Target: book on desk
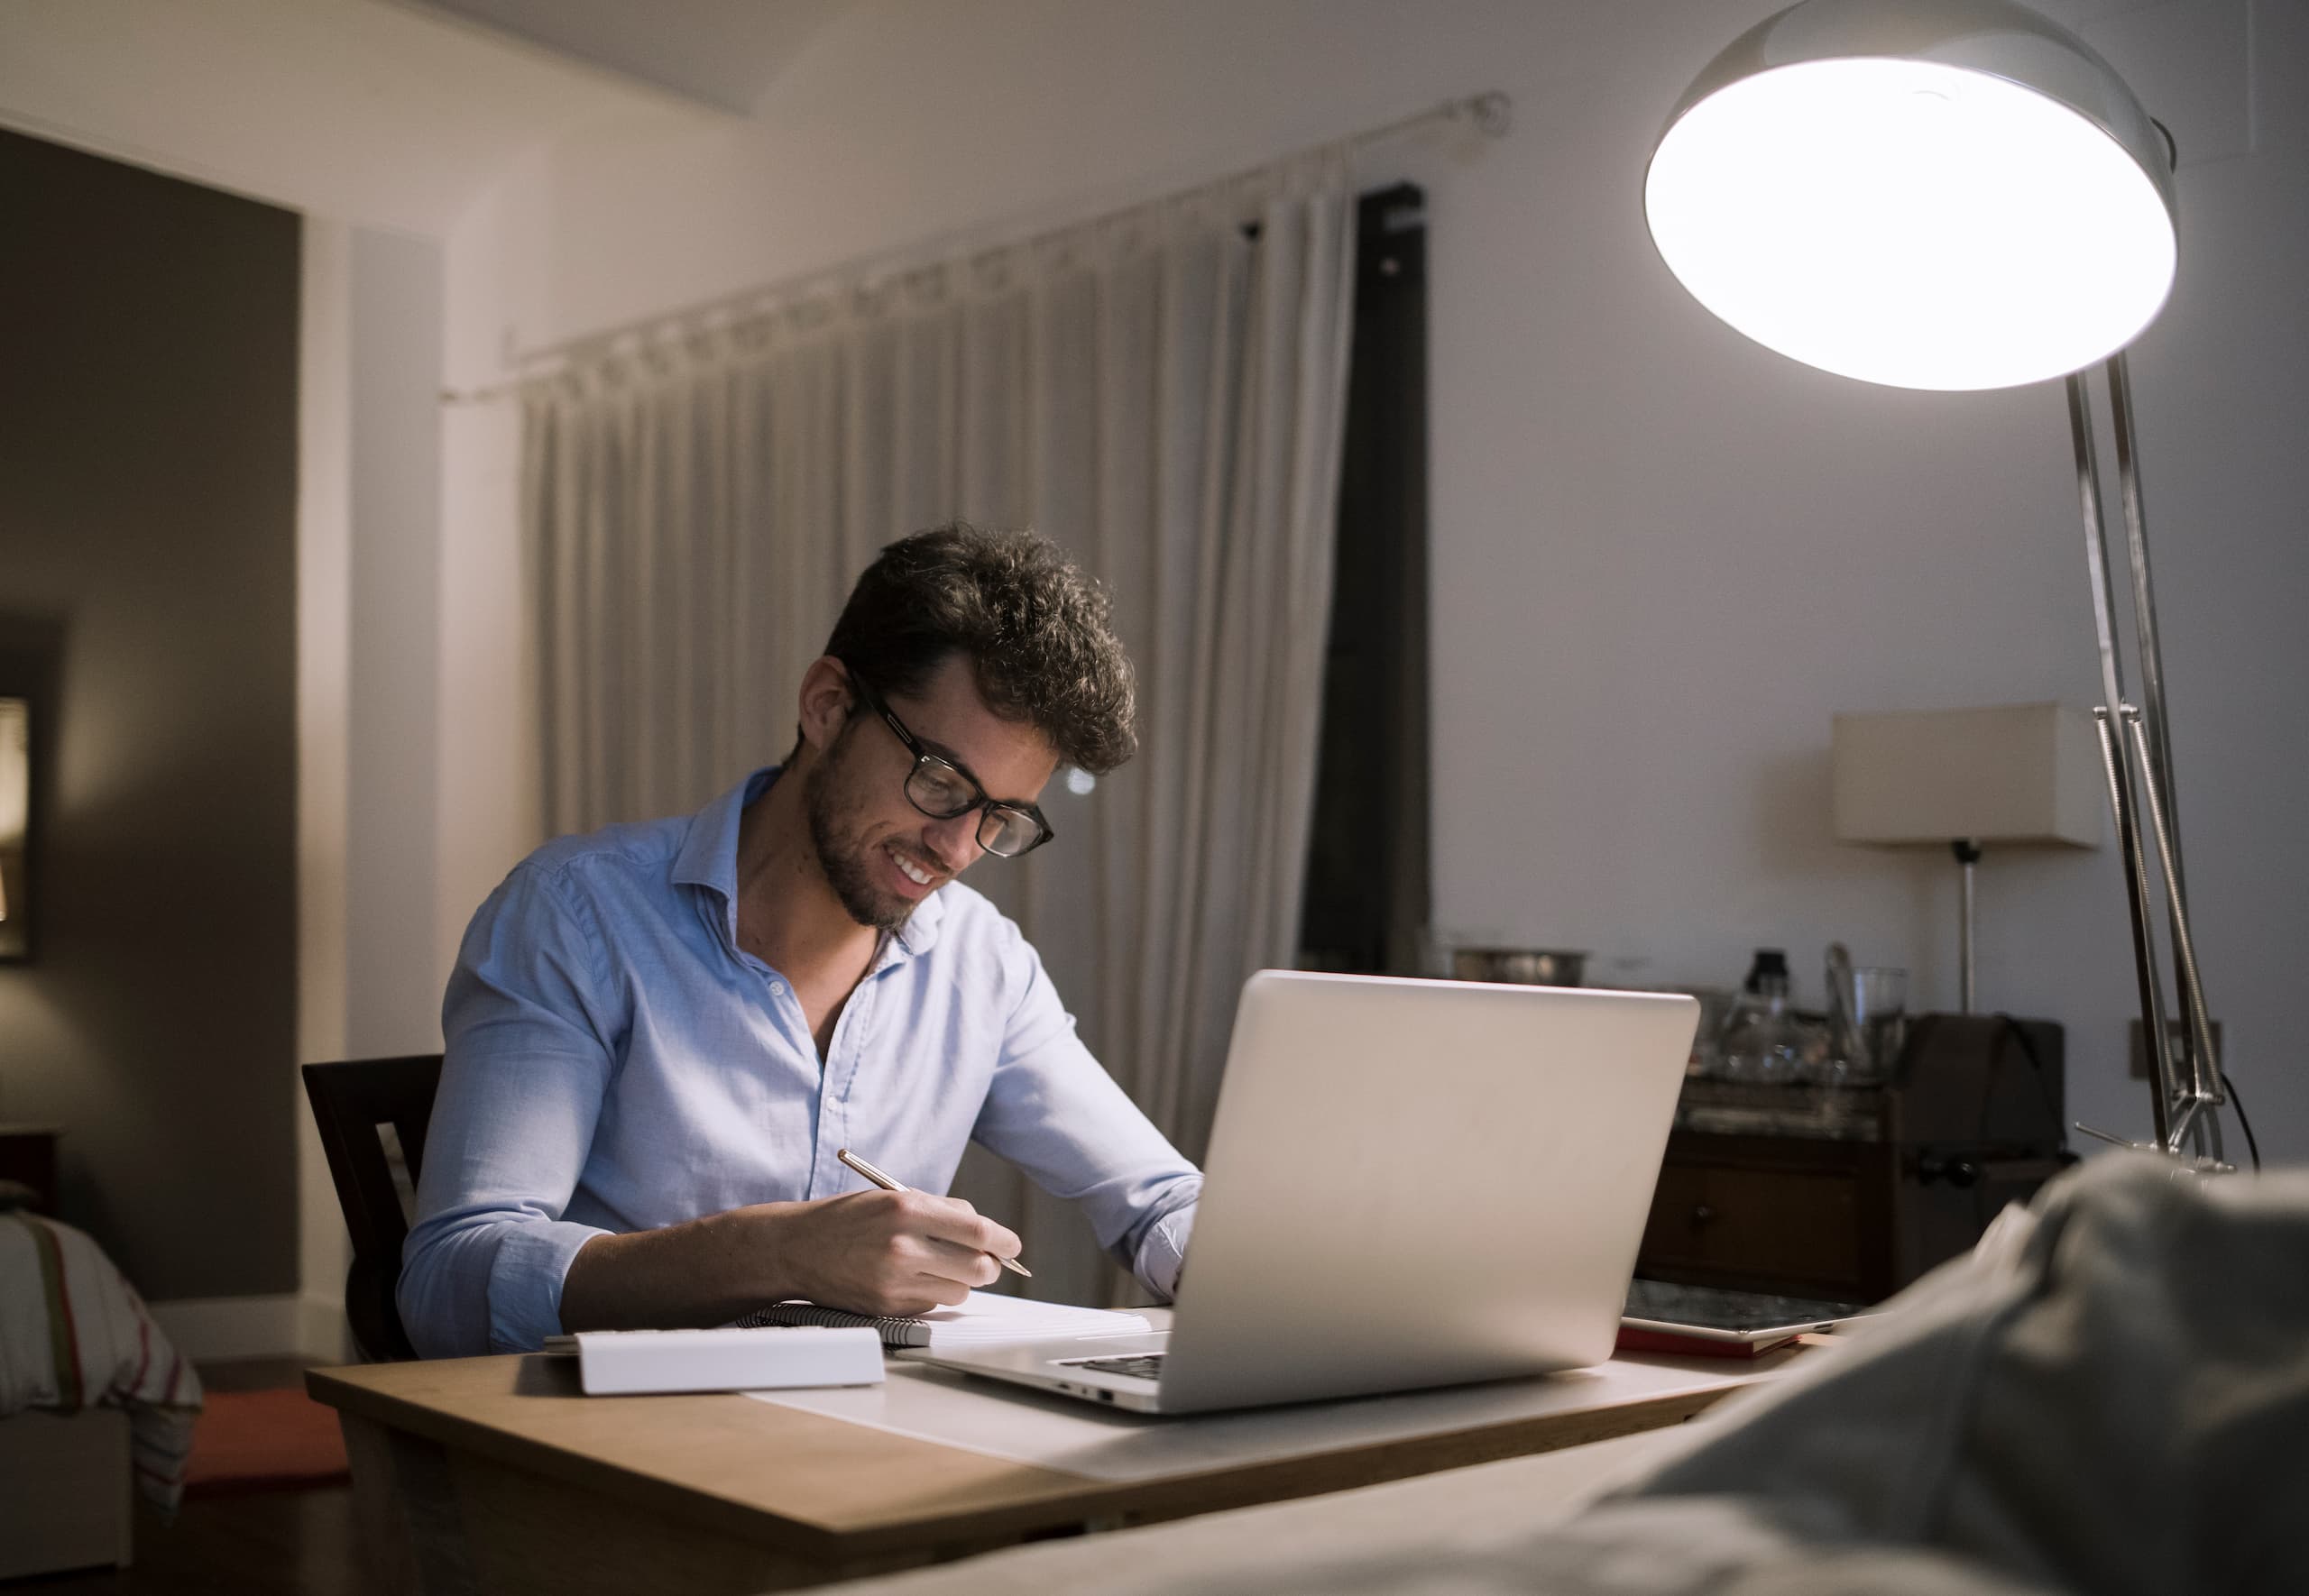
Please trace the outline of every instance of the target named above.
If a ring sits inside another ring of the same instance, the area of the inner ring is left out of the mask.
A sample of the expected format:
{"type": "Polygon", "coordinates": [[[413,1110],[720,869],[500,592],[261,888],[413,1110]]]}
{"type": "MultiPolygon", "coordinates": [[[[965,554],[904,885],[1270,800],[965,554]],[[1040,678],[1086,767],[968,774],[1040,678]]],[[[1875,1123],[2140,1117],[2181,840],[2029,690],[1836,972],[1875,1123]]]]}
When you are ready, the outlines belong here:
{"type": "Polygon", "coordinates": [[[591,1331],[547,1337],[543,1348],[548,1355],[572,1358],[578,1365],[581,1388],[588,1396],[682,1393],[875,1384],[885,1378],[881,1340],[870,1331],[855,1328],[719,1328],[591,1331]]]}

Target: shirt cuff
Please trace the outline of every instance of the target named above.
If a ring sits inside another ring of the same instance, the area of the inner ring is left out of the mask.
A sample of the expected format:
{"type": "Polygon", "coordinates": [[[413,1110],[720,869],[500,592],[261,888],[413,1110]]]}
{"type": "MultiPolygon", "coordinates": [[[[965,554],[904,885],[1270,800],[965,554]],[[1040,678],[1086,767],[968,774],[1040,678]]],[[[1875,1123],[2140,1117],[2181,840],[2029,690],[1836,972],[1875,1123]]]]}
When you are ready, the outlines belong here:
{"type": "Polygon", "coordinates": [[[491,1270],[488,1297],[492,1348],[498,1353],[540,1351],[545,1336],[562,1333],[560,1303],[566,1270],[578,1251],[593,1239],[611,1232],[563,1220],[512,1224],[501,1242],[491,1270]]]}
{"type": "Polygon", "coordinates": [[[1159,1219],[1149,1230],[1140,1245],[1135,1271],[1142,1282],[1166,1300],[1174,1299],[1197,1206],[1191,1203],[1159,1219]]]}

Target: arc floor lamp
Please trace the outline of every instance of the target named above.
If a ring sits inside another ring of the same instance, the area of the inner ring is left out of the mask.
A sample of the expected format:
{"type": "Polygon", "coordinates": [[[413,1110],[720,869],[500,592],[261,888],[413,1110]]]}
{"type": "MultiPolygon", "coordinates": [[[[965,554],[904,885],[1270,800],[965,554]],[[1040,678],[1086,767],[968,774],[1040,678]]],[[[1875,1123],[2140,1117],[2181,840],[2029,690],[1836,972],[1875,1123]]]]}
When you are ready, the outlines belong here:
{"type": "Polygon", "coordinates": [[[2169,293],[2177,261],[2172,142],[2111,68],[2068,31],[2007,0],[1803,0],[1734,41],[1704,69],[1672,113],[1646,176],[1646,216],[1663,261],[1700,303],[1742,333],[1793,359],[1861,381],[1926,390],[1982,390],[2065,379],[2104,701],[2093,712],[2126,880],[2137,985],[2151,1066],[2155,1147],[2200,1170],[2224,1169],[2218,1110],[2227,1100],[2190,931],[2173,786],[2171,749],[2125,348],[2156,317],[2169,293]],[[2127,693],[2086,371],[2100,365],[2111,408],[2140,698],[2127,693]],[[2158,920],[2171,946],[2181,1036],[2168,1032],[2158,920]]]}

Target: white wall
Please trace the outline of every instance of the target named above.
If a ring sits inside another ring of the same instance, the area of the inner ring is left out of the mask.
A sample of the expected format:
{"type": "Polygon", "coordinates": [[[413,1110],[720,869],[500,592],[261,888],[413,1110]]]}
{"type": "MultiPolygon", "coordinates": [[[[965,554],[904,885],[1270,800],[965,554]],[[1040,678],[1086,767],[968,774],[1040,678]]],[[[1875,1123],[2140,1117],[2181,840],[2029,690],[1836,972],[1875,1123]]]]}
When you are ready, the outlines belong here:
{"type": "Polygon", "coordinates": [[[438,856],[439,687],[444,442],[439,404],[445,335],[443,251],[433,241],[364,228],[354,231],[350,250],[351,617],[348,661],[348,796],[346,1049],[351,1058],[439,1050],[433,877],[438,856]]]}
{"type": "MultiPolygon", "coordinates": [[[[980,0],[970,7],[860,0],[791,64],[750,122],[718,130],[566,140],[499,188],[449,242],[449,370],[462,382],[493,375],[502,353],[944,234],[1081,215],[1486,87],[1514,96],[1516,131],[1495,147],[1430,140],[1371,160],[1372,179],[1414,178],[1430,195],[1436,919],[1445,931],[1596,949],[1601,977],[1639,982],[1736,979],[1755,944],[1789,947],[1804,995],[1826,939],[1911,970],[1918,1006],[1953,1004],[1953,871],[1938,858],[1846,851],[1828,839],[1825,757],[1832,711],[2094,697],[2088,610],[2058,388],[1948,397],[1866,389],[1784,362],[1716,324],[1668,278],[1643,233],[1640,177],[1663,114],[1695,70],[1773,0],[980,0]]],[[[2309,1075],[2291,1059],[2290,967],[2309,937],[2309,847],[2282,796],[2304,775],[2297,710],[2309,654],[2293,612],[2309,593],[2309,554],[2293,517],[2309,496],[2297,357],[2304,341],[2309,17],[2285,0],[2047,5],[2107,50],[2182,139],[2183,270],[2174,301],[2134,355],[2194,901],[2212,995],[2268,1151],[2309,1157],[2309,1075]]],[[[2122,1026],[2132,1002],[2117,861],[2098,855],[1992,858],[1982,887],[1983,1003],[2066,1022],[2074,1114],[2131,1133],[2148,1126],[2141,1089],[2123,1078],[2122,1026]]],[[[501,412],[452,420],[443,592],[518,595],[512,424],[501,412]]],[[[504,611],[451,598],[443,608],[443,749],[520,744],[528,692],[504,611]]],[[[458,922],[534,833],[535,775],[505,754],[446,803],[437,914],[458,922]]]]}
{"type": "MultiPolygon", "coordinates": [[[[298,595],[299,1063],[438,1050],[435,863],[446,848],[437,776],[446,754],[440,725],[444,426],[439,407],[444,336],[442,247],[434,241],[308,216],[303,229],[299,386],[298,595]]],[[[333,1358],[344,1349],[343,1283],[351,1249],[300,1080],[296,1082],[300,1254],[299,1298],[223,1300],[180,1322],[207,1356],[242,1356],[292,1350],[333,1358]]]]}
{"type": "MultiPolygon", "coordinates": [[[[517,403],[487,399],[442,408],[442,540],[439,560],[438,840],[432,943],[443,981],[473,910],[511,867],[541,839],[540,753],[535,730],[536,684],[525,556],[517,533],[520,420],[517,403]]],[[[447,250],[444,370],[448,381],[462,391],[483,389],[500,375],[511,327],[537,296],[545,191],[542,151],[474,209],[447,250]]]]}

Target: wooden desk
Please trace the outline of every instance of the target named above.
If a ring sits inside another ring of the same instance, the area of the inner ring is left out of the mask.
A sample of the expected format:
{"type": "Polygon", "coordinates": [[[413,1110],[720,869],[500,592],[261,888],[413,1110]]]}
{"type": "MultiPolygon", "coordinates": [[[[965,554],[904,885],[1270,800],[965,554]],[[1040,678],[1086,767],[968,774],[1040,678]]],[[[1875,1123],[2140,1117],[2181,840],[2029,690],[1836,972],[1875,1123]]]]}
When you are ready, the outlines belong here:
{"type": "Polygon", "coordinates": [[[1274,1501],[1567,1446],[1680,1422],[1729,1393],[1750,1367],[1728,1364],[1720,1382],[1657,1397],[1490,1423],[1347,1449],[1120,1482],[1038,1467],[732,1395],[588,1399],[580,1394],[571,1361],[512,1356],[310,1371],[310,1393],[340,1411],[351,1456],[356,1506],[373,1589],[395,1592],[666,1591],[704,1596],[786,1589],[930,1564],[1026,1541],[1274,1501]]]}

